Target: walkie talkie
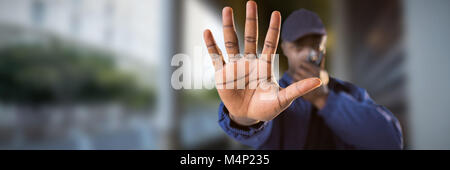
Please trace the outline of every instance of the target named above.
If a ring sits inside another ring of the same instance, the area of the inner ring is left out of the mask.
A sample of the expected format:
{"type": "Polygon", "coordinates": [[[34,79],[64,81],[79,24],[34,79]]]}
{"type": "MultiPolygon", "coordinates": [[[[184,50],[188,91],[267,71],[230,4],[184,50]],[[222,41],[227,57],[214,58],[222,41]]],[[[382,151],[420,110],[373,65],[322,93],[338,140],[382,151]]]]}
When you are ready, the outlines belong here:
{"type": "MultiPolygon", "coordinates": [[[[311,50],[309,54],[308,55],[308,62],[309,62],[319,67],[319,68],[322,66],[320,66],[324,57],[324,51],[321,50],[318,55],[317,52],[315,50],[311,50]]],[[[329,76],[327,71],[323,69],[320,69],[320,73],[319,77],[324,85],[327,85],[329,81],[329,76]]]]}
{"type": "Polygon", "coordinates": [[[309,62],[314,64],[319,67],[320,67],[320,65],[322,61],[324,56],[324,52],[322,51],[318,52],[320,53],[318,55],[317,52],[315,50],[311,50],[309,54],[308,55],[308,60],[309,62]]]}

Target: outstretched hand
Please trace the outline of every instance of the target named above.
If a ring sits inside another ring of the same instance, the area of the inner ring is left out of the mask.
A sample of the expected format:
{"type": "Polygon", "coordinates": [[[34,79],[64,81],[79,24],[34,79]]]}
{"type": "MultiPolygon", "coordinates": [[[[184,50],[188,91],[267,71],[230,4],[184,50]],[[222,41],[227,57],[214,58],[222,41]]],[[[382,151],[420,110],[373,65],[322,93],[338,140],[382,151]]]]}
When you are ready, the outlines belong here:
{"type": "Polygon", "coordinates": [[[227,54],[229,59],[226,64],[221,51],[218,47],[209,29],[204,31],[204,38],[208,51],[212,58],[215,69],[215,80],[217,89],[220,97],[229,112],[230,118],[237,123],[241,125],[251,125],[263,121],[268,121],[273,119],[277,116],[291,104],[293,100],[320,86],[322,82],[317,78],[310,78],[299,81],[292,84],[286,88],[281,88],[276,81],[272,71],[272,61],[278,45],[281,23],[281,16],[278,11],[274,11],[271,16],[270,24],[265,39],[261,56],[257,58],[258,27],[257,6],[254,1],[248,1],[246,9],[245,36],[245,44],[244,55],[240,55],[240,50],[234,24],[232,8],[228,7],[224,8],[222,13],[223,21],[223,32],[227,54]]]}

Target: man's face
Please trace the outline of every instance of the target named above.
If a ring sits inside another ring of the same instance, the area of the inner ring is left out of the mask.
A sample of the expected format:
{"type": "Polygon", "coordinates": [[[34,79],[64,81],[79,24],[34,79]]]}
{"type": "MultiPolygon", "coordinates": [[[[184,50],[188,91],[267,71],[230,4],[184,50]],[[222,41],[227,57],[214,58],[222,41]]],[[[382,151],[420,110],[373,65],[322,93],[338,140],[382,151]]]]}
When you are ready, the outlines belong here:
{"type": "MultiPolygon", "coordinates": [[[[311,53],[312,50],[314,50],[316,54],[325,53],[325,48],[326,36],[318,35],[309,35],[311,36],[306,36],[294,42],[282,42],[282,47],[284,54],[288,57],[288,61],[289,65],[288,73],[292,78],[294,82],[297,82],[304,79],[314,77],[319,77],[322,81],[323,85],[311,92],[302,96],[305,99],[311,102],[313,102],[321,96],[326,96],[328,90],[326,86],[329,80],[328,73],[324,69],[324,59],[321,60],[320,66],[315,63],[309,61],[308,57],[311,53]]],[[[313,58],[315,56],[310,56],[313,58]]]]}
{"type": "MultiPolygon", "coordinates": [[[[318,35],[308,35],[294,42],[282,42],[282,48],[283,52],[288,58],[289,65],[290,69],[296,68],[300,66],[302,62],[303,63],[308,62],[308,55],[310,54],[311,50],[314,50],[318,55],[321,51],[325,53],[325,50],[326,36],[318,35]]],[[[321,66],[323,69],[324,63],[322,61],[321,66]]]]}

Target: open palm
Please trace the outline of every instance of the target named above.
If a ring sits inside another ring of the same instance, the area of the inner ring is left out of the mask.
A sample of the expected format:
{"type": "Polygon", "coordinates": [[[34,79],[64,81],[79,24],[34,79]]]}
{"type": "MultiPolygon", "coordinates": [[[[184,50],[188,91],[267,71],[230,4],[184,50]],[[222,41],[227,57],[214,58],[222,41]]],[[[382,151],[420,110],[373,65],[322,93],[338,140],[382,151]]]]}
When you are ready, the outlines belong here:
{"type": "Polygon", "coordinates": [[[244,55],[240,55],[238,41],[235,29],[232,9],[229,7],[225,7],[222,12],[223,20],[223,31],[226,49],[229,58],[229,62],[225,63],[220,49],[217,46],[210,30],[205,30],[204,35],[204,39],[209,52],[213,60],[213,64],[216,70],[215,75],[216,86],[220,97],[229,112],[230,117],[239,124],[244,125],[249,125],[254,124],[260,121],[268,121],[273,119],[289,106],[295,99],[305,94],[321,85],[320,79],[316,78],[305,79],[292,84],[284,89],[279,86],[273,75],[272,66],[272,60],[278,45],[281,22],[281,14],[277,11],[273,11],[261,56],[257,57],[258,26],[257,9],[255,1],[249,1],[247,4],[245,28],[245,46],[244,55]]]}

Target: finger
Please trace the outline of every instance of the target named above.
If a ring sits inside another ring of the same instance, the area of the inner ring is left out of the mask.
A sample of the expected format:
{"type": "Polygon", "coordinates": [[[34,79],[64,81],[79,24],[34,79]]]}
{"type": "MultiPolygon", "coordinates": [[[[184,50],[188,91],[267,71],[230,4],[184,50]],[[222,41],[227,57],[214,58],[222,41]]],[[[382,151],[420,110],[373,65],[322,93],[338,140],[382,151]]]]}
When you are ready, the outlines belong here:
{"type": "Polygon", "coordinates": [[[297,77],[295,78],[299,78],[296,80],[302,80],[307,78],[316,77],[318,76],[315,76],[309,73],[304,70],[299,69],[299,70],[296,71],[296,75],[297,77]]]}
{"type": "Polygon", "coordinates": [[[303,70],[310,73],[318,76],[319,72],[320,72],[320,68],[317,66],[308,62],[302,62],[300,65],[300,69],[298,70],[303,70]]]}
{"type": "Polygon", "coordinates": [[[293,81],[296,82],[304,79],[303,75],[302,75],[297,72],[295,73],[297,74],[292,75],[293,81]]]}
{"type": "Polygon", "coordinates": [[[322,82],[319,78],[308,78],[292,84],[286,88],[280,91],[278,95],[279,95],[280,105],[282,106],[290,104],[293,100],[307,93],[320,86],[322,82]]]}
{"type": "Polygon", "coordinates": [[[225,7],[222,12],[223,28],[223,32],[225,43],[226,49],[228,56],[229,60],[232,61],[237,57],[239,56],[239,50],[238,41],[235,29],[234,22],[233,10],[229,7],[225,7]]]}
{"type": "Polygon", "coordinates": [[[252,1],[248,1],[247,3],[246,12],[245,32],[245,44],[244,42],[245,48],[245,54],[252,54],[256,55],[257,48],[258,34],[258,24],[257,7],[256,2],[252,1]]]}
{"type": "Polygon", "coordinates": [[[262,53],[263,54],[262,59],[264,59],[270,63],[272,59],[272,54],[274,54],[276,52],[278,44],[280,31],[281,20],[281,16],[279,12],[278,11],[274,11],[272,14],[269,27],[268,30],[264,43],[264,45],[262,53]]]}
{"type": "Polygon", "coordinates": [[[300,70],[296,72],[297,74],[300,78],[299,80],[301,80],[309,78],[315,78],[313,77],[318,78],[319,78],[319,75],[315,75],[311,73],[304,70],[300,70]]]}
{"type": "Polygon", "coordinates": [[[216,71],[222,68],[225,63],[223,59],[222,53],[220,49],[218,47],[210,30],[208,29],[204,31],[204,40],[208,50],[209,55],[210,54],[214,67],[216,71]]]}

